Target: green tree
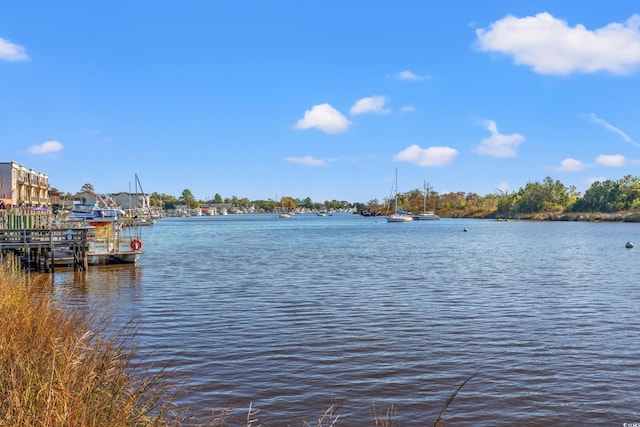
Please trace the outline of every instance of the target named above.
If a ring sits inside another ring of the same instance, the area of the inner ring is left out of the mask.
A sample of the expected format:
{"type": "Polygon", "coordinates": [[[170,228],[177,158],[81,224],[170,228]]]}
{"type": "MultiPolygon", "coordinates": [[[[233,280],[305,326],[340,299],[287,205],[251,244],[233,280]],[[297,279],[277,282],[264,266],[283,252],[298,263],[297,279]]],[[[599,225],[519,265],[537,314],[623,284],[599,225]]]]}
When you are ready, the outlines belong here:
{"type": "Polygon", "coordinates": [[[180,198],[179,199],[180,203],[184,204],[188,206],[193,209],[193,208],[197,207],[197,202],[191,191],[188,189],[184,189],[181,194],[180,198]]]}
{"type": "Polygon", "coordinates": [[[81,187],[80,192],[94,193],[95,192],[94,187],[91,183],[86,183],[81,187]]]}
{"type": "Polygon", "coordinates": [[[555,212],[563,211],[569,207],[574,199],[575,195],[575,188],[569,190],[564,184],[557,180],[555,182],[551,177],[547,177],[541,182],[533,182],[527,183],[525,187],[520,189],[517,193],[516,204],[514,207],[517,212],[524,213],[555,212]]]}
{"type": "Polygon", "coordinates": [[[618,204],[619,210],[626,210],[636,208],[640,205],[640,179],[631,175],[627,175],[618,181],[620,191],[618,204]]]}
{"type": "Polygon", "coordinates": [[[223,200],[220,194],[218,193],[216,193],[213,200],[213,203],[218,204],[222,204],[223,202],[223,200]]]}
{"type": "Polygon", "coordinates": [[[301,201],[299,205],[300,206],[307,209],[313,209],[314,205],[314,204],[311,198],[309,197],[307,197],[301,201]]]}
{"type": "Polygon", "coordinates": [[[574,211],[583,212],[611,212],[615,211],[615,199],[617,198],[618,190],[618,184],[610,180],[606,180],[602,182],[598,181],[594,182],[591,186],[585,193],[582,199],[577,202],[574,206],[574,211]]]}
{"type": "Polygon", "coordinates": [[[640,208],[640,180],[639,178],[628,175],[617,181],[608,180],[594,182],[590,188],[585,193],[582,199],[578,199],[572,209],[577,212],[615,212],[632,209],[640,208]]]}
{"type": "Polygon", "coordinates": [[[497,212],[498,216],[506,217],[510,215],[515,213],[517,197],[515,193],[502,192],[501,190],[498,200],[496,204],[497,212]]]}

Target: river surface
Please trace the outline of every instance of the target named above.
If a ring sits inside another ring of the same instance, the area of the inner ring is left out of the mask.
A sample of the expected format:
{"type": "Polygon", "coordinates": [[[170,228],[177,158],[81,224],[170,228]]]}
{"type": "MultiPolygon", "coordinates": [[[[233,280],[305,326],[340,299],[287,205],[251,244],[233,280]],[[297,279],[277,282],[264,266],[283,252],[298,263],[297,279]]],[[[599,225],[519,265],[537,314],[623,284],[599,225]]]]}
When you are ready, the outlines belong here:
{"type": "Polygon", "coordinates": [[[132,321],[138,326],[134,341],[144,360],[185,378],[178,404],[189,406],[191,415],[205,424],[215,409],[232,408],[242,419],[251,404],[263,426],[315,425],[330,402],[343,402],[338,411],[340,426],[373,426],[372,413],[384,413],[393,406],[397,426],[431,426],[451,393],[473,374],[444,413],[444,426],[617,426],[640,422],[640,224],[616,223],[498,221],[458,219],[390,224],[383,219],[341,214],[325,217],[306,214],[280,220],[268,215],[238,215],[165,219],[143,230],[144,253],[137,266],[95,267],[85,273],[55,272],[55,288],[77,304],[97,305],[114,313],[114,321],[132,321]],[[635,249],[625,249],[626,241],[637,242],[635,249]]]}

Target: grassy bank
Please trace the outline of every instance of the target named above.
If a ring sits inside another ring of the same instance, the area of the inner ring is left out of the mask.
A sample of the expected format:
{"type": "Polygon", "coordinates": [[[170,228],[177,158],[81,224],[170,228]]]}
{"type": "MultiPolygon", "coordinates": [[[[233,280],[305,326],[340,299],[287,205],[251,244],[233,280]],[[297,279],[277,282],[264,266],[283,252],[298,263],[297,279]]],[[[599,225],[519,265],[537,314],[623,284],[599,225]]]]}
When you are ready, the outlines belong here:
{"type": "Polygon", "coordinates": [[[44,289],[46,277],[27,277],[10,263],[0,264],[0,426],[164,426],[178,423],[178,419],[171,420],[160,377],[136,378],[129,374],[130,355],[121,341],[94,328],[102,323],[77,311],[65,309],[55,303],[44,289]]]}

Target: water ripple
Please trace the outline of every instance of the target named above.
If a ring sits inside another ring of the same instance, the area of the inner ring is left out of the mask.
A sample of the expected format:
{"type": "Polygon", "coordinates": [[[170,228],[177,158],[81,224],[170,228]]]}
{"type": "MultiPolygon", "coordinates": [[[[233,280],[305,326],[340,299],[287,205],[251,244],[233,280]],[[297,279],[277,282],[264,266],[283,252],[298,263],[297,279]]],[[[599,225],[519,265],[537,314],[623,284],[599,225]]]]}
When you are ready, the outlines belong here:
{"type": "Polygon", "coordinates": [[[451,220],[394,225],[359,217],[340,215],[325,218],[306,216],[284,222],[265,216],[165,219],[144,233],[145,251],[140,267],[90,271],[82,284],[61,272],[56,279],[59,289],[72,293],[77,304],[102,302],[124,319],[135,319],[140,328],[135,338],[145,360],[187,376],[188,393],[180,403],[191,407],[191,412],[205,420],[212,409],[230,405],[242,413],[252,401],[265,425],[288,425],[318,419],[330,399],[347,399],[341,410],[341,426],[371,425],[371,410],[396,406],[399,425],[431,425],[451,392],[474,372],[479,372],[458,395],[444,417],[447,425],[483,426],[612,425],[640,421],[637,409],[640,375],[639,252],[622,247],[637,228],[627,224],[548,223],[451,220]]]}

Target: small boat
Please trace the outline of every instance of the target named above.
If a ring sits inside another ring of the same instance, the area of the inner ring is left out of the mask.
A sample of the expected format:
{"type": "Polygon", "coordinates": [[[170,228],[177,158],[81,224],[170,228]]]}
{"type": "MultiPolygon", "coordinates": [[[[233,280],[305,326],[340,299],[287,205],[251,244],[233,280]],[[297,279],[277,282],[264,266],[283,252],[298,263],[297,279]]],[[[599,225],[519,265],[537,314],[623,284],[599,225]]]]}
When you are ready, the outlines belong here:
{"type": "MultiPolygon", "coordinates": [[[[273,209],[275,209],[276,217],[282,219],[288,219],[292,217],[292,213],[286,210],[285,209],[284,205],[283,200],[280,200],[280,206],[277,206],[273,209]]],[[[276,202],[277,204],[278,197],[276,193],[276,202]]]]}
{"type": "Polygon", "coordinates": [[[387,222],[392,223],[405,223],[410,222],[414,219],[407,211],[398,210],[398,204],[397,181],[397,168],[394,181],[395,204],[395,208],[393,214],[387,216],[387,222]]]}
{"type": "Polygon", "coordinates": [[[439,220],[440,218],[439,216],[434,213],[430,211],[425,211],[425,212],[413,216],[413,219],[418,220],[439,220]]]}
{"type": "Polygon", "coordinates": [[[634,244],[630,241],[628,241],[625,246],[626,248],[630,249],[634,247],[634,244]]]}
{"type": "Polygon", "coordinates": [[[429,186],[425,181],[424,186],[425,191],[424,194],[423,209],[423,213],[419,214],[413,216],[413,219],[418,220],[438,220],[441,218],[432,211],[426,211],[426,205],[427,199],[429,196],[429,186]]]}

